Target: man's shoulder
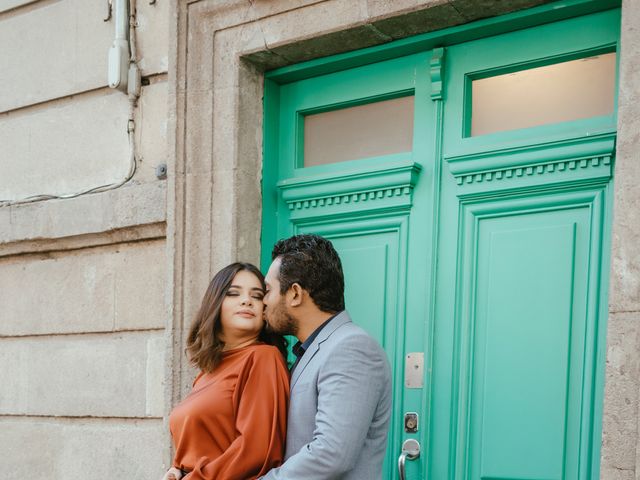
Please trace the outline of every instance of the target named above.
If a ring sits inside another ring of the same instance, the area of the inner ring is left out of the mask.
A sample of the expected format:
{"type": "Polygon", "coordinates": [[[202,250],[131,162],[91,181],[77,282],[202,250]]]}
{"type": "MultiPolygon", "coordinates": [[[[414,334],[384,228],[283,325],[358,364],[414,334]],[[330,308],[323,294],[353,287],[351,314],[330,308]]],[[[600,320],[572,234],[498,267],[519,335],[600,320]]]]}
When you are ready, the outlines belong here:
{"type": "Polygon", "coordinates": [[[350,321],[344,323],[334,330],[325,345],[320,345],[321,359],[316,368],[320,376],[317,381],[321,382],[343,372],[354,386],[360,385],[364,382],[375,383],[381,387],[390,382],[390,366],[387,355],[378,341],[374,338],[363,328],[350,321]],[[355,371],[359,371],[362,375],[353,375],[355,371]]]}
{"type": "Polygon", "coordinates": [[[334,341],[339,342],[343,342],[347,339],[354,341],[359,341],[367,343],[374,343],[379,346],[379,344],[363,327],[353,322],[348,316],[348,320],[340,324],[332,333],[331,337],[334,337],[334,341]]]}
{"type": "Polygon", "coordinates": [[[330,345],[332,345],[332,350],[338,349],[343,350],[365,350],[373,355],[386,356],[379,342],[375,339],[363,328],[352,321],[348,321],[340,325],[335,329],[327,340],[330,345]]]}

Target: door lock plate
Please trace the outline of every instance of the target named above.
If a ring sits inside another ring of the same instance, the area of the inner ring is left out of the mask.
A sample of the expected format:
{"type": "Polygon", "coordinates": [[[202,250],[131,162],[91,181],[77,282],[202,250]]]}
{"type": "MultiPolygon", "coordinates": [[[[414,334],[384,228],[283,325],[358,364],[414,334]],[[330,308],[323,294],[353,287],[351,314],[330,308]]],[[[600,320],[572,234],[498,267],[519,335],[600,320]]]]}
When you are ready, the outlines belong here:
{"type": "Polygon", "coordinates": [[[413,352],[406,355],[405,372],[405,387],[413,389],[422,388],[424,384],[424,352],[413,352]]]}
{"type": "Polygon", "coordinates": [[[415,412],[407,412],[404,416],[404,428],[406,433],[416,433],[418,430],[418,414],[415,412]]]}

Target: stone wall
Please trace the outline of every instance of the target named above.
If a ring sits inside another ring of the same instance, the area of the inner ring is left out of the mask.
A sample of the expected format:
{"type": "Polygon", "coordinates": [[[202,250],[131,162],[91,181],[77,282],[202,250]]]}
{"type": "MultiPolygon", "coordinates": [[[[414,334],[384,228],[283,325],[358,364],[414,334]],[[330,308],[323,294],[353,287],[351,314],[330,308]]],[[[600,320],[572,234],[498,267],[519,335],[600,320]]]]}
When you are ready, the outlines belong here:
{"type": "Polygon", "coordinates": [[[606,381],[603,426],[601,478],[609,480],[635,480],[640,478],[640,260],[640,43],[640,3],[636,0],[624,0],[622,4],[622,19],[618,105],[618,140],[616,152],[613,235],[612,241],[606,381]]]}
{"type": "Polygon", "coordinates": [[[106,0],[0,0],[0,166],[0,255],[0,446],[3,469],[8,478],[161,478],[169,455],[166,390],[166,329],[170,310],[167,299],[169,263],[166,247],[166,181],[155,177],[156,166],[167,163],[167,121],[169,1],[137,2],[138,59],[144,81],[141,96],[134,111],[137,170],[133,178],[122,187],[95,194],[22,204],[21,200],[32,195],[66,195],[123,180],[131,167],[128,133],[129,102],[126,95],[107,87],[107,55],[114,36],[114,20],[106,21],[106,0]]]}

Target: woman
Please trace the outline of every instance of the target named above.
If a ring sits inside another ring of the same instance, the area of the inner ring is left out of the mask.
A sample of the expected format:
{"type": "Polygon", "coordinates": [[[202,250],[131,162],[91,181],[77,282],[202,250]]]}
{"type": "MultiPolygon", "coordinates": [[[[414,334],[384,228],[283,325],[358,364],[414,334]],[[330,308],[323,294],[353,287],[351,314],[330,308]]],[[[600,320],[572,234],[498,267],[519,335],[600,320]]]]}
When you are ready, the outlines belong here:
{"type": "Polygon", "coordinates": [[[186,349],[190,361],[201,370],[194,382],[192,392],[171,412],[169,424],[175,447],[173,466],[164,476],[164,480],[249,480],[262,476],[269,470],[281,464],[284,453],[289,387],[288,371],[284,360],[286,345],[283,338],[266,331],[263,316],[264,277],[254,265],[243,263],[234,263],[224,268],[214,276],[206,292],[200,309],[189,332],[186,349]]]}

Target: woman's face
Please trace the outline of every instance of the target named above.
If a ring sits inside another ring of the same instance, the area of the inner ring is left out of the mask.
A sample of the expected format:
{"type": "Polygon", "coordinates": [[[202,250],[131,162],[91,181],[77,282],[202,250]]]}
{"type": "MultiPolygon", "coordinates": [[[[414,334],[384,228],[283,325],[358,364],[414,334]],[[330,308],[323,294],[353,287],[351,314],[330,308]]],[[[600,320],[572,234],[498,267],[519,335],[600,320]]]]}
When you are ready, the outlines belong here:
{"type": "Polygon", "coordinates": [[[258,335],[263,326],[263,302],[264,292],[259,279],[252,273],[248,271],[240,271],[234,277],[223,301],[221,308],[221,338],[227,345],[258,335]]]}

